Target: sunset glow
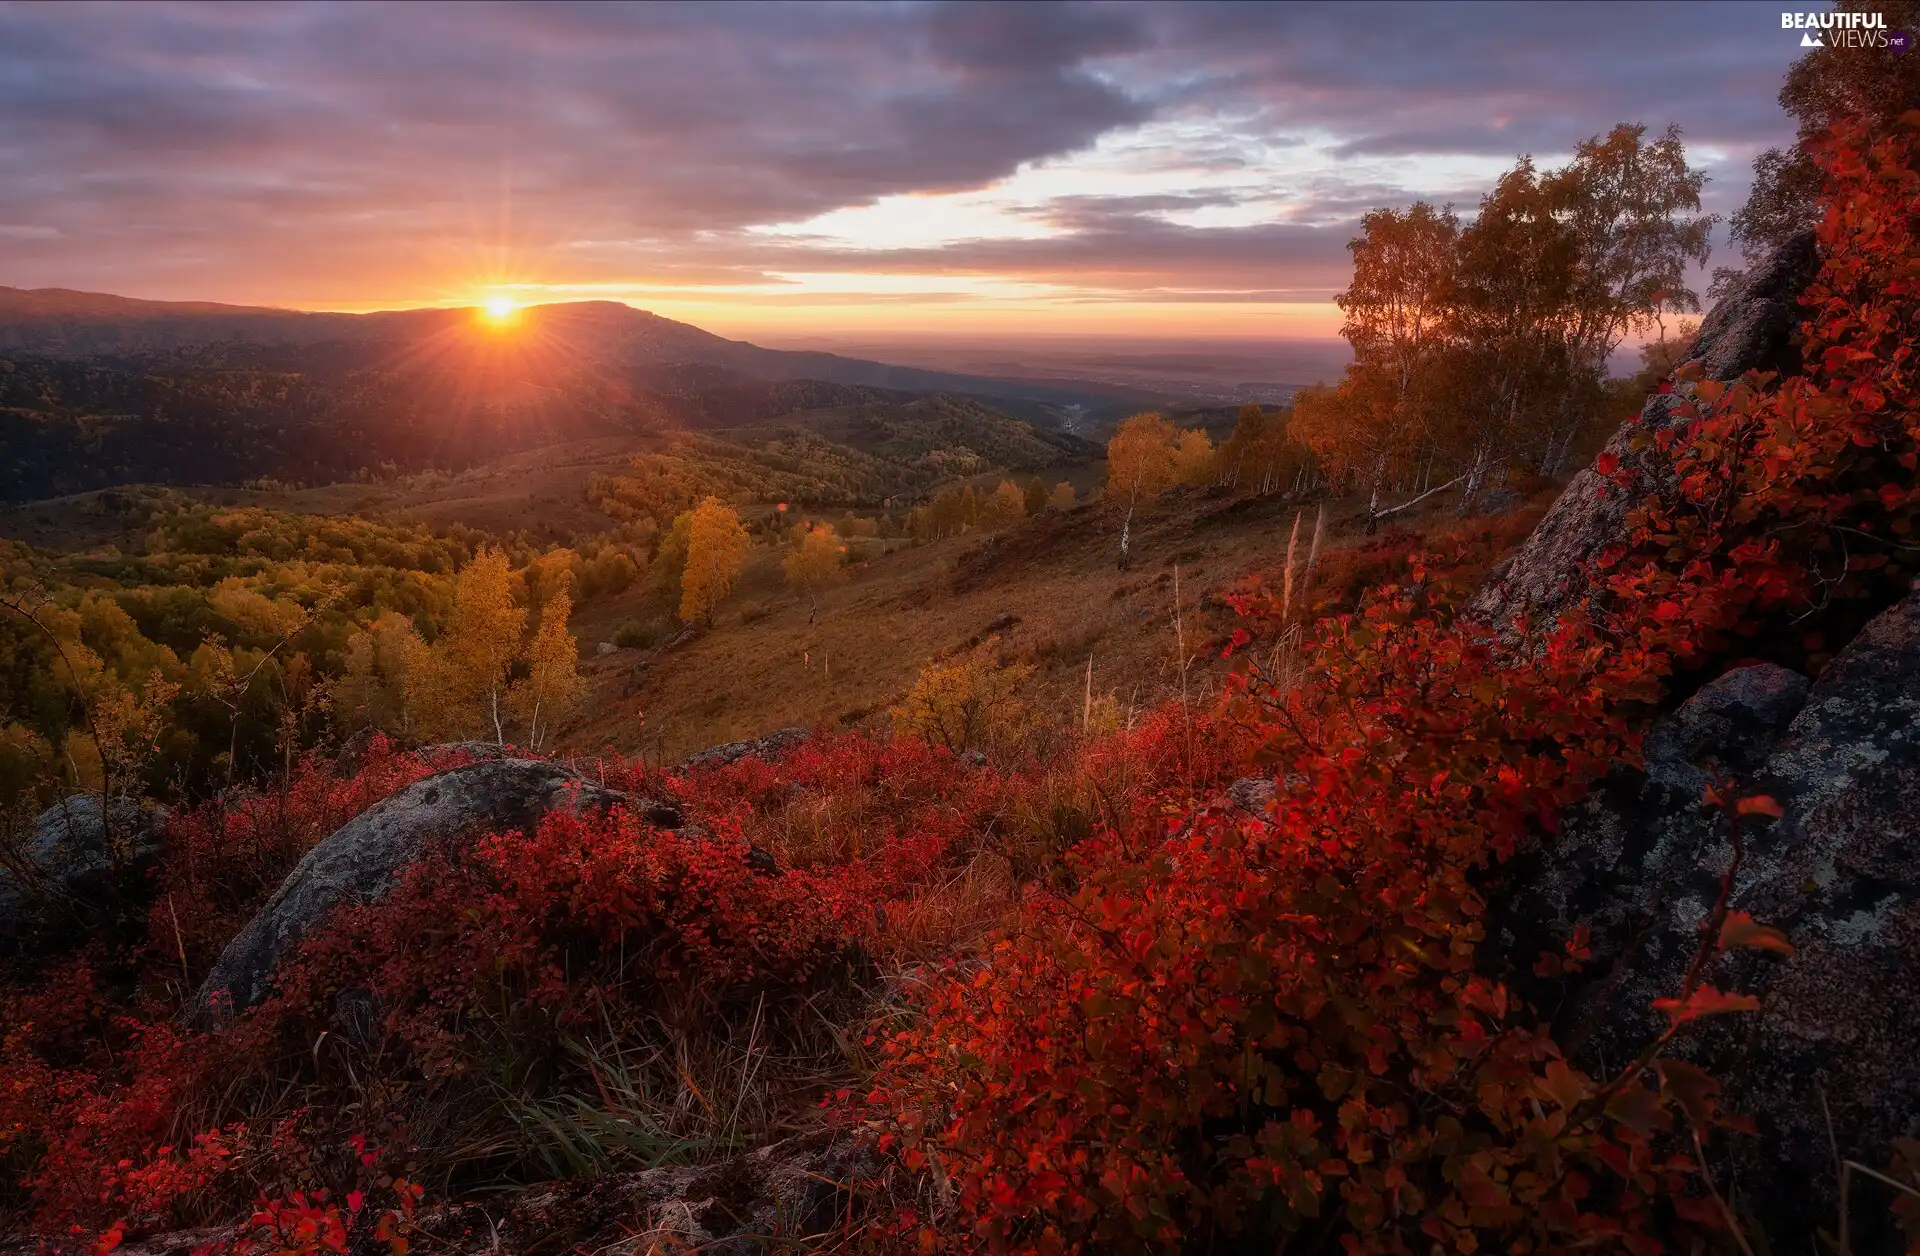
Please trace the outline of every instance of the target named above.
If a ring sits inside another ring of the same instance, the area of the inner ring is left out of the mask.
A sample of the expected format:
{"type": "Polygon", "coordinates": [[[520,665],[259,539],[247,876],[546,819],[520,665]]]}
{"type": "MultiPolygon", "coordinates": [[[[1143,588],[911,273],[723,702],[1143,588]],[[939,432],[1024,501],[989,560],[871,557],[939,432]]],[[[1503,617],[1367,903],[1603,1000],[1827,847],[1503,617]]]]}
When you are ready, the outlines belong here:
{"type": "Polygon", "coordinates": [[[348,311],[483,303],[486,326],[514,326],[526,305],[612,299],[728,334],[1096,334],[1269,337],[1334,335],[1358,216],[1423,197],[1470,211],[1493,175],[1525,152],[1548,164],[1620,119],[1680,123],[1709,176],[1707,210],[1727,214],[1744,198],[1751,156],[1791,135],[1767,88],[1799,51],[1772,9],[1731,6],[1411,6],[1379,21],[1338,6],[1087,6],[1022,17],[991,5],[777,8],[750,22],[725,7],[563,9],[324,6],[0,10],[0,85],[0,98],[20,121],[20,170],[0,196],[0,284],[348,311]],[[1489,22],[1500,31],[1498,73],[1483,63],[1489,22]],[[204,120],[243,117],[247,125],[212,135],[204,120]],[[344,51],[366,45],[388,50],[378,65],[344,51]]]}

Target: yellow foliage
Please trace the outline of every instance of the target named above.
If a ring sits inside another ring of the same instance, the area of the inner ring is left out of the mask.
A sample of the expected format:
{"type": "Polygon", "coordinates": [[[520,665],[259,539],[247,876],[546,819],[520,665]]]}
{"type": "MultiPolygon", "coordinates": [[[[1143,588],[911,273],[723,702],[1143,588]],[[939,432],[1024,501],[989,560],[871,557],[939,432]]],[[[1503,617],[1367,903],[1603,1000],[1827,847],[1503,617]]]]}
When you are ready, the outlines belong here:
{"type": "Polygon", "coordinates": [[[682,580],[683,593],[679,614],[682,622],[711,621],[714,611],[732,589],[748,549],[749,538],[734,509],[710,495],[690,514],[687,536],[687,558],[682,580]]]}
{"type": "Polygon", "coordinates": [[[826,526],[815,526],[804,533],[798,544],[782,561],[782,570],[789,586],[806,594],[809,600],[811,622],[819,591],[844,579],[842,567],[848,549],[826,526]]]}
{"type": "Polygon", "coordinates": [[[1179,483],[1195,487],[1203,487],[1212,482],[1216,474],[1216,458],[1214,446],[1206,432],[1196,429],[1182,433],[1175,448],[1174,473],[1179,483]]]}
{"type": "Polygon", "coordinates": [[[503,551],[482,549],[457,577],[454,610],[447,628],[431,651],[432,665],[420,668],[417,661],[408,667],[409,706],[417,711],[423,735],[473,737],[490,731],[497,742],[505,743],[504,704],[508,669],[518,653],[527,613],[513,603],[508,556],[503,551]]]}
{"type": "Polygon", "coordinates": [[[1027,514],[1024,493],[1010,481],[1002,480],[987,500],[983,513],[982,523],[989,528],[1007,527],[1022,520],[1027,514]]]}
{"type": "Polygon", "coordinates": [[[406,735],[414,729],[408,686],[409,667],[417,664],[431,669],[428,652],[409,618],[388,611],[367,629],[353,634],[346,643],[343,671],[329,686],[331,707],[336,724],[347,732],[376,728],[406,735]]]}
{"type": "Polygon", "coordinates": [[[237,627],[242,633],[277,640],[298,631],[308,620],[308,612],[297,603],[287,599],[270,598],[249,586],[243,577],[228,577],[216,585],[209,599],[212,609],[237,627]]]}
{"type": "Polygon", "coordinates": [[[578,642],[566,628],[571,611],[571,600],[565,592],[556,593],[542,609],[539,627],[528,650],[528,677],[514,686],[513,711],[527,722],[529,746],[538,751],[551,737],[553,724],[578,702],[585,689],[577,670],[578,642]]]}
{"type": "Polygon", "coordinates": [[[896,735],[920,737],[931,745],[943,746],[956,753],[971,748],[1002,749],[1017,743],[1034,721],[1019,692],[1033,672],[1029,666],[996,667],[991,654],[998,639],[990,639],[979,648],[957,658],[935,662],[923,668],[905,699],[891,710],[896,735]]]}
{"type": "Polygon", "coordinates": [[[584,566],[578,554],[570,548],[557,548],[533,558],[518,574],[517,582],[522,592],[522,603],[529,607],[545,606],[557,593],[573,593],[577,573],[584,566]]]}
{"type": "Polygon", "coordinates": [[[11,813],[23,805],[29,818],[49,798],[42,798],[42,790],[56,775],[52,749],[42,737],[21,723],[13,721],[0,730],[0,813],[11,813]]]}
{"type": "Polygon", "coordinates": [[[1048,507],[1056,511],[1065,511],[1071,509],[1076,503],[1076,494],[1071,482],[1062,480],[1052,491],[1047,500],[1048,507]]]}
{"type": "Polygon", "coordinates": [[[87,789],[117,796],[137,796],[141,791],[140,773],[157,749],[157,741],[167,720],[170,705],[180,688],[155,669],[137,691],[108,675],[89,700],[89,723],[68,733],[65,750],[77,783],[87,789]]]}
{"type": "Polygon", "coordinates": [[[1156,496],[1177,482],[1177,462],[1180,437],[1176,429],[1161,414],[1150,412],[1133,416],[1123,422],[1108,443],[1108,495],[1131,500],[1156,496]]]}

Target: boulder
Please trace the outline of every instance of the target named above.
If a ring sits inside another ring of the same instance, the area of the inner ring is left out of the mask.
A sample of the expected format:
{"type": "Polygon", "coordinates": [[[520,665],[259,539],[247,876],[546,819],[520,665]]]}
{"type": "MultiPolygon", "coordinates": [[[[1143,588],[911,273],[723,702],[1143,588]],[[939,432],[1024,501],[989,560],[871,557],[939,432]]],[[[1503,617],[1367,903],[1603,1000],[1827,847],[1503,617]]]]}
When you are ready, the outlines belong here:
{"type": "Polygon", "coordinates": [[[729,765],[749,757],[772,763],[811,738],[806,727],[793,726],[779,729],[756,738],[717,745],[688,756],[681,765],[682,770],[707,769],[729,765]]]}
{"type": "Polygon", "coordinates": [[[30,935],[40,938],[98,924],[145,901],[151,894],[151,872],[156,865],[166,808],[146,808],[131,800],[115,799],[105,809],[97,795],[76,795],[53,805],[38,816],[30,832],[22,834],[16,849],[0,852],[0,939],[16,945],[30,935]]]}
{"type": "Polygon", "coordinates": [[[435,844],[499,831],[531,829],[556,806],[579,812],[624,806],[664,829],[682,825],[681,812],[671,804],[639,799],[589,783],[559,763],[520,759],[492,759],[442,771],[402,789],[354,818],[309,850],[254,919],[230,942],[202,984],[189,1011],[189,1018],[204,1026],[215,1025],[226,1013],[255,1005],[268,995],[275,966],[287,949],[342,902],[375,902],[391,886],[398,872],[435,844]]]}
{"type": "Polygon", "coordinates": [[[1225,791],[1226,800],[1243,811],[1255,816],[1265,816],[1276,794],[1276,782],[1269,778],[1243,778],[1235,781],[1225,791]]]}
{"type": "MultiPolygon", "coordinates": [[[[1797,950],[1788,958],[1748,949],[1715,960],[1706,981],[1761,996],[1762,1011],[1714,1018],[1684,1032],[1676,1047],[1723,1082],[1726,1106],[1756,1119],[1761,1137],[1731,1142],[1731,1181],[1779,1250],[1812,1250],[1811,1234],[1838,1218],[1835,1153],[1880,1169],[1896,1139],[1920,1134],[1920,896],[1920,589],[1872,621],[1811,684],[1768,664],[1738,669],[1708,685],[1649,733],[1645,773],[1619,769],[1563,818],[1561,830],[1512,865],[1489,910],[1489,953],[1540,1006],[1559,1006],[1555,1033],[1583,1066],[1609,1076],[1665,1026],[1649,1003],[1678,991],[1733,853],[1725,818],[1699,806],[1707,780],[1732,776],[1740,793],[1768,793],[1785,808],[1780,820],[1749,817],[1731,906],[1785,932],[1797,950]],[[1593,960],[1567,990],[1538,985],[1530,965],[1582,924],[1592,930],[1593,960]]],[[[1886,1200],[1863,1188],[1852,1209],[1855,1232],[1886,1219],[1886,1200]]]]}
{"type": "MultiPolygon", "coordinates": [[[[1536,627],[1549,623],[1585,593],[1594,561],[1608,548],[1624,540],[1626,513],[1650,495],[1668,490],[1673,483],[1672,468],[1665,455],[1637,436],[1677,425],[1673,412],[1688,393],[1685,384],[1678,391],[1649,398],[1640,415],[1622,426],[1606,447],[1633,481],[1625,490],[1590,467],[1579,472],[1514,556],[1497,567],[1466,609],[1470,618],[1504,630],[1523,615],[1536,627]]],[[[1703,319],[1687,361],[1698,365],[1702,379],[1733,380],[1751,369],[1793,373],[1799,367],[1792,340],[1799,320],[1794,300],[1814,276],[1819,261],[1811,232],[1785,244],[1768,262],[1757,267],[1703,319]]]]}

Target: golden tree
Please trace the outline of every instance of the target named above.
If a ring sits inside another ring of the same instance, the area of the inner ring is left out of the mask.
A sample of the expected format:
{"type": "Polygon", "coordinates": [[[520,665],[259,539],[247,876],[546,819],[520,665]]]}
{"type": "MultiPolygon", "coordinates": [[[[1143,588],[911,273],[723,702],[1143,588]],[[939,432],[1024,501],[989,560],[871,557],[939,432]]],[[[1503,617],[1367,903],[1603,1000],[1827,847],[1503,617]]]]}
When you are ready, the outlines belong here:
{"type": "Polygon", "coordinates": [[[978,648],[955,658],[932,663],[923,668],[905,699],[891,710],[896,735],[917,737],[955,753],[972,748],[1006,748],[1016,743],[1031,724],[1031,713],[1019,692],[1032,673],[1031,666],[996,667],[992,653],[998,641],[993,637],[978,648]]]}
{"type": "Polygon", "coordinates": [[[422,721],[466,736],[473,728],[491,725],[497,744],[505,745],[506,694],[509,670],[518,653],[527,613],[513,602],[508,557],[504,551],[484,549],[457,575],[454,611],[445,633],[432,652],[435,664],[431,676],[421,678],[438,693],[424,686],[415,692],[433,718],[422,721]]]}
{"type": "Polygon", "coordinates": [[[985,526],[996,529],[1010,526],[1025,518],[1027,513],[1025,496],[1019,488],[1010,481],[1002,480],[986,501],[982,514],[982,521],[985,526]]]}
{"type": "Polygon", "coordinates": [[[1159,494],[1176,483],[1179,433],[1165,417],[1154,411],[1131,416],[1120,425],[1107,447],[1109,495],[1125,499],[1130,503],[1159,494]]]}
{"type": "Polygon", "coordinates": [[[1067,511],[1075,505],[1076,499],[1075,490],[1070,482],[1063,480],[1057,484],[1047,498],[1048,507],[1056,511],[1067,511]]]}
{"type": "Polygon", "coordinates": [[[1206,432],[1196,429],[1181,433],[1174,452],[1174,473],[1177,483],[1203,488],[1215,478],[1217,467],[1215,448],[1206,432]]]}
{"type": "Polygon", "coordinates": [[[528,745],[538,752],[551,738],[553,724],[580,699],[585,687],[578,673],[578,642],[566,627],[571,613],[571,598],[564,591],[555,593],[541,610],[540,623],[527,652],[528,675],[515,684],[511,695],[515,712],[528,726],[528,745]]]}
{"type": "Polygon", "coordinates": [[[789,586],[806,594],[809,604],[809,624],[813,623],[817,612],[817,598],[820,591],[844,579],[843,563],[847,549],[828,527],[817,525],[806,530],[796,546],[782,561],[782,569],[789,586]]]}
{"type": "Polygon", "coordinates": [[[687,558],[682,581],[683,594],[679,614],[684,623],[711,622],[714,612],[733,587],[749,546],[749,537],[735,510],[710,495],[692,512],[689,520],[687,558]]]}
{"type": "Polygon", "coordinates": [[[342,671],[329,685],[330,710],[336,727],[345,733],[379,728],[404,735],[410,734],[414,723],[408,701],[407,668],[426,655],[426,648],[411,620],[391,610],[380,615],[371,625],[347,638],[342,671]]]}
{"type": "Polygon", "coordinates": [[[1025,512],[1028,516],[1039,515],[1048,505],[1048,492],[1043,482],[1036,475],[1028,478],[1022,489],[1025,512]]]}

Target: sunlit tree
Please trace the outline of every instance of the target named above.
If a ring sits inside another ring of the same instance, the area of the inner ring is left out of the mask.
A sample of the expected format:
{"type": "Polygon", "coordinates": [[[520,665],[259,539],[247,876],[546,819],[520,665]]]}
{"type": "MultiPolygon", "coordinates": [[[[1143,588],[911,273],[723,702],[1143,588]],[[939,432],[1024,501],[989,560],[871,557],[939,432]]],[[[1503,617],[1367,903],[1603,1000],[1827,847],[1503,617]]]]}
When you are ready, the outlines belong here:
{"type": "Polygon", "coordinates": [[[555,593],[542,608],[539,626],[526,652],[527,676],[513,687],[514,711],[527,727],[527,745],[540,751],[551,739],[555,722],[577,703],[585,688],[577,670],[578,642],[568,629],[572,601],[565,591],[555,593]]]}
{"type": "Polygon", "coordinates": [[[498,549],[483,549],[458,573],[453,614],[442,637],[434,649],[442,720],[467,736],[474,727],[490,728],[498,745],[506,743],[506,697],[510,666],[518,655],[527,612],[513,602],[511,572],[507,553],[498,549]]]}
{"type": "Polygon", "coordinates": [[[789,586],[806,595],[809,606],[808,623],[813,623],[817,613],[817,600],[820,592],[844,579],[843,565],[847,547],[825,526],[816,526],[808,529],[782,561],[782,571],[789,586]]]}
{"type": "Polygon", "coordinates": [[[1193,429],[1181,433],[1174,450],[1174,473],[1176,482],[1193,487],[1202,487],[1213,482],[1217,474],[1216,452],[1210,437],[1203,430],[1193,429]]]}
{"type": "Polygon", "coordinates": [[[996,529],[1008,527],[1025,518],[1027,511],[1024,493],[1010,481],[1002,480],[987,500],[982,512],[982,524],[986,527],[996,529]]]}
{"type": "Polygon", "coordinates": [[[1158,495],[1176,483],[1179,433],[1164,416],[1155,411],[1133,415],[1121,423],[1107,446],[1108,496],[1132,503],[1158,495]]]}
{"type": "Polygon", "coordinates": [[[679,614],[682,621],[711,623],[714,612],[733,587],[748,550],[749,538],[735,510],[715,497],[707,497],[691,514],[689,520],[686,563],[682,581],[682,597],[679,614]]]}

